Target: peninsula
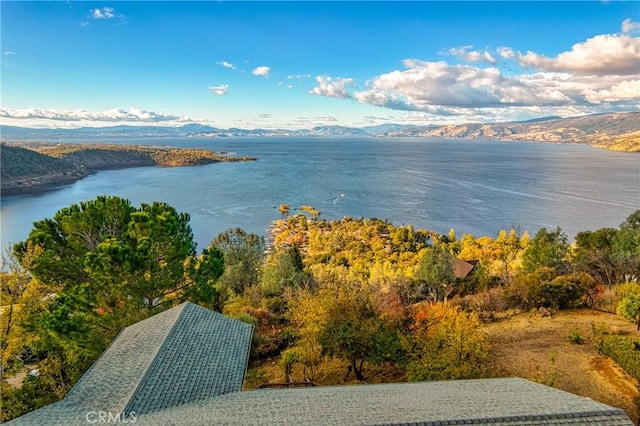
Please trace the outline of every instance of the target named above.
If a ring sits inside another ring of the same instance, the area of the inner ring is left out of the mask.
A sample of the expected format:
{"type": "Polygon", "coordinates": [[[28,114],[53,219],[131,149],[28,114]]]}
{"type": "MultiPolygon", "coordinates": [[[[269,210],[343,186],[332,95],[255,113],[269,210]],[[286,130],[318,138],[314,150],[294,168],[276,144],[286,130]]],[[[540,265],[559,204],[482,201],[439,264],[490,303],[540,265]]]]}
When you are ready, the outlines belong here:
{"type": "Polygon", "coordinates": [[[252,157],[235,157],[202,149],[162,147],[154,147],[134,145],[100,144],[56,144],[34,143],[10,144],[3,143],[0,145],[1,175],[1,195],[11,195],[35,192],[51,187],[74,182],[100,170],[116,169],[149,166],[172,167],[201,165],[219,162],[241,162],[257,160],[252,157]]]}

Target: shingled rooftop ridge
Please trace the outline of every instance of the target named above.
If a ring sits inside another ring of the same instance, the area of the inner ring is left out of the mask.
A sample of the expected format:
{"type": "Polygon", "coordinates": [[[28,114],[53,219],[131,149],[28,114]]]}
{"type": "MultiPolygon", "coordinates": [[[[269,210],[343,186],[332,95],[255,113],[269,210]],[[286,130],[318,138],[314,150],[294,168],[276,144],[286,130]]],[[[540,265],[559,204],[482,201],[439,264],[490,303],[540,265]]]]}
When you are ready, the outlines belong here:
{"type": "Polygon", "coordinates": [[[63,400],[20,417],[8,423],[12,425],[74,425],[131,423],[147,425],[262,425],[285,424],[306,425],[389,424],[423,425],[480,424],[485,423],[519,425],[568,424],[633,425],[623,411],[588,399],[519,378],[511,378],[305,388],[241,391],[250,350],[253,329],[250,325],[187,302],[124,329],[63,400]]]}

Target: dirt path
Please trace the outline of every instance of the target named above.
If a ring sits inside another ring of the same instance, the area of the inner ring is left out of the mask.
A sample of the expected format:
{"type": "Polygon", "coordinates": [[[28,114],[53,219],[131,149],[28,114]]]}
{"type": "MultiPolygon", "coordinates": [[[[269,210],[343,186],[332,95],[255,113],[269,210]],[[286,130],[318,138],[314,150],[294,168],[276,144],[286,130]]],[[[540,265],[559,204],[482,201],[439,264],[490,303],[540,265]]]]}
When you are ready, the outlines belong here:
{"type": "Polygon", "coordinates": [[[534,314],[524,314],[492,324],[487,324],[484,328],[493,341],[490,364],[491,376],[517,376],[543,383],[559,389],[590,398],[625,410],[634,422],[638,422],[638,413],[632,400],[637,394],[637,389],[634,379],[608,358],[598,355],[593,343],[592,323],[599,324],[605,323],[611,332],[636,336],[640,337],[633,324],[626,322],[614,315],[590,310],[574,310],[555,313],[551,318],[542,318],[534,314]],[[570,343],[569,336],[572,330],[577,330],[584,339],[584,344],[570,343]]]}

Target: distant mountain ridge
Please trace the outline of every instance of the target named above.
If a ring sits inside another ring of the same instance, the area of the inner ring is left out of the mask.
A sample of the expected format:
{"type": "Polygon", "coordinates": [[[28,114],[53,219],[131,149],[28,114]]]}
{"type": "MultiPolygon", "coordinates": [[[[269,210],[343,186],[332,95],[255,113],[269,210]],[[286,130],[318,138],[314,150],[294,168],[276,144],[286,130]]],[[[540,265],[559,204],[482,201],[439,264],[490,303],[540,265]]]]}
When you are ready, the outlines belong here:
{"type": "Polygon", "coordinates": [[[546,117],[518,122],[494,123],[471,123],[455,125],[423,125],[385,124],[358,128],[334,125],[318,126],[308,129],[243,129],[235,128],[223,129],[194,123],[178,127],[148,126],[135,126],[89,127],[74,129],[35,129],[1,125],[0,134],[3,140],[67,140],[109,138],[182,137],[378,137],[405,137],[459,139],[479,139],[517,141],[530,141],[583,144],[628,151],[640,151],[640,112],[600,114],[568,118],[546,117]],[[619,142],[624,140],[624,145],[618,146],[619,142]]]}

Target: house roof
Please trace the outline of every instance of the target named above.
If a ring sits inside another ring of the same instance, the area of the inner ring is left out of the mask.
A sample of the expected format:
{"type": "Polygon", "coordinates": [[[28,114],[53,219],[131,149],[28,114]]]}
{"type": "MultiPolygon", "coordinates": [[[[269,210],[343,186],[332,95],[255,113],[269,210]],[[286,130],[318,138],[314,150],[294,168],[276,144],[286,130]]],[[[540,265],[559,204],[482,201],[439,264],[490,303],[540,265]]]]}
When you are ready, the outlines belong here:
{"type": "Polygon", "coordinates": [[[472,263],[472,261],[467,261],[451,256],[451,261],[454,274],[455,278],[461,279],[466,278],[469,274],[475,267],[475,263],[472,263]]]}
{"type": "Polygon", "coordinates": [[[213,399],[170,409],[165,413],[158,412],[140,419],[142,424],[161,424],[169,418],[176,424],[208,424],[213,418],[217,424],[236,425],[267,425],[280,424],[305,425],[424,425],[492,423],[502,425],[555,424],[587,424],[632,425],[623,411],[597,402],[520,378],[498,378],[469,380],[319,387],[280,389],[262,389],[229,394],[213,399]]]}
{"type": "Polygon", "coordinates": [[[318,387],[295,389],[271,389],[240,392],[248,358],[252,334],[252,326],[190,303],[184,303],[124,329],[103,354],[63,400],[15,419],[10,425],[66,425],[96,423],[101,411],[110,422],[145,424],[206,425],[212,424],[251,425],[293,424],[299,425],[354,424],[456,424],[483,423],[527,425],[532,424],[586,424],[633,425],[623,411],[594,401],[519,378],[511,378],[373,385],[318,387]]]}
{"type": "MultiPolygon", "coordinates": [[[[247,363],[252,336],[252,326],[188,302],[146,319],[124,329],[94,364],[83,376],[62,401],[18,418],[19,423],[36,424],[67,423],[66,416],[77,410],[84,413],[88,411],[148,413],[241,390],[247,363]]],[[[86,420],[82,414],[81,421],[86,425],[86,420]]]]}

